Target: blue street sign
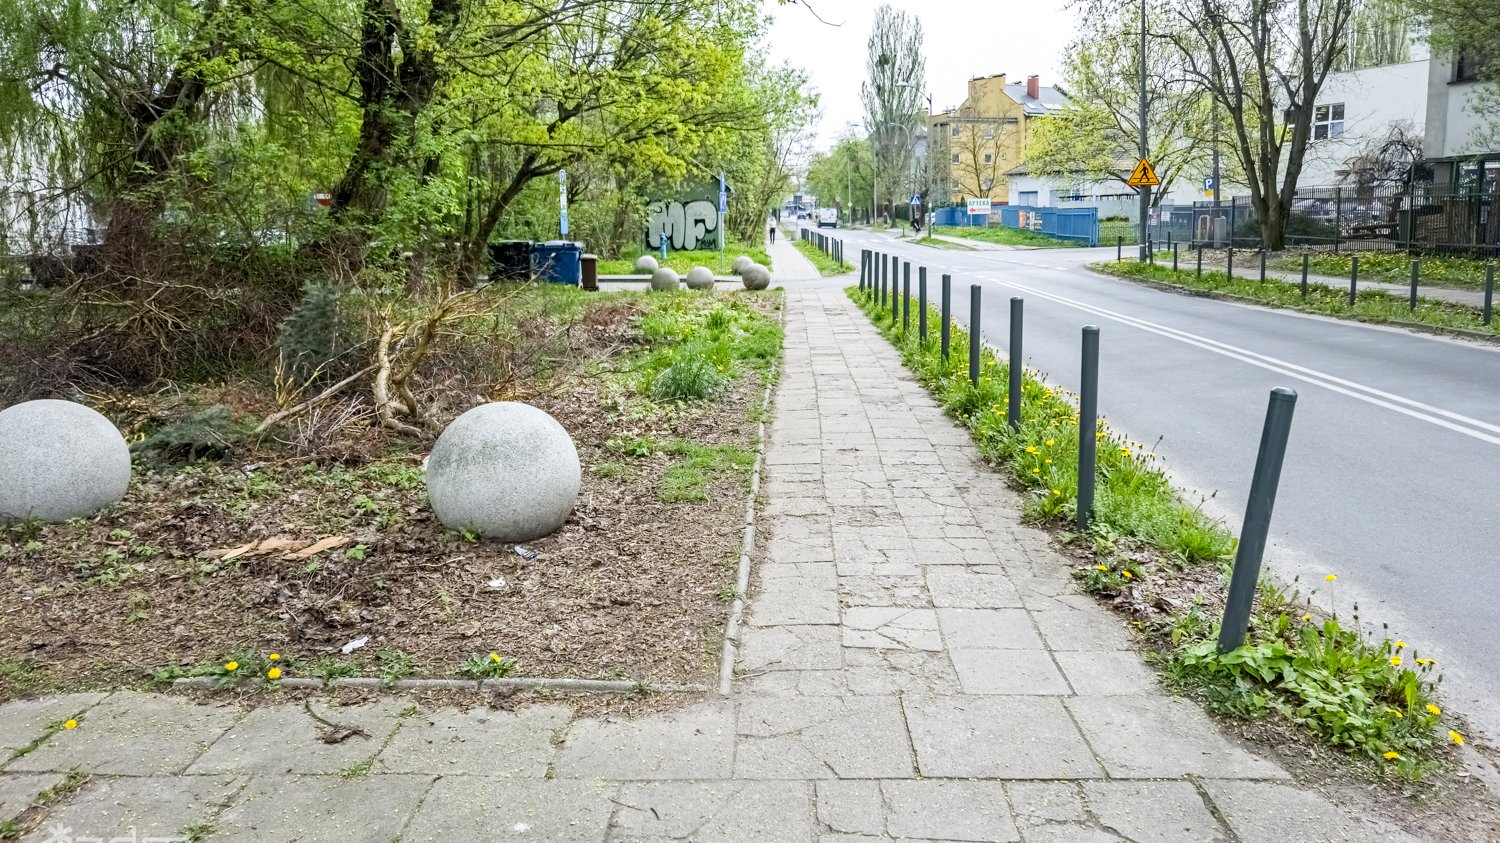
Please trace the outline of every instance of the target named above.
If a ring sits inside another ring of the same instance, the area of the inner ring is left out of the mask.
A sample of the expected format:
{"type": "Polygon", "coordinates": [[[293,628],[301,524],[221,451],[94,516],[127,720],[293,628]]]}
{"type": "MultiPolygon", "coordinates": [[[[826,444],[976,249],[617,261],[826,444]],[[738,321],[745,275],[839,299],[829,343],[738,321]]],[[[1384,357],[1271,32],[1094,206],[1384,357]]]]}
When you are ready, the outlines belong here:
{"type": "Polygon", "coordinates": [[[1205,192],[1214,190],[1214,180],[1212,176],[1203,178],[1203,188],[1205,192]]]}
{"type": "Polygon", "coordinates": [[[722,171],[719,177],[719,213],[723,214],[727,212],[727,201],[726,176],[722,171]]]}

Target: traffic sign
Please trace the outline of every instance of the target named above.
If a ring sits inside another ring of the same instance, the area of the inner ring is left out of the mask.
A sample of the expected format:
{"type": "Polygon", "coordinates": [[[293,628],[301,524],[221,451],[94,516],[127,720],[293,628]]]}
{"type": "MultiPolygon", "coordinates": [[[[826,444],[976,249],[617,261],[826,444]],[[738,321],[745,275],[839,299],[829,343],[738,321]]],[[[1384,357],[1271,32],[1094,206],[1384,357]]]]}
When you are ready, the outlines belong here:
{"type": "Polygon", "coordinates": [[[1152,186],[1160,186],[1160,181],[1148,159],[1141,158],[1127,181],[1128,185],[1133,187],[1152,186]]]}
{"type": "Polygon", "coordinates": [[[909,204],[916,205],[921,204],[921,199],[920,194],[910,196],[909,204]]]}
{"type": "Polygon", "coordinates": [[[1214,178],[1211,176],[1203,178],[1203,190],[1206,192],[1211,192],[1214,188],[1214,178]]]}

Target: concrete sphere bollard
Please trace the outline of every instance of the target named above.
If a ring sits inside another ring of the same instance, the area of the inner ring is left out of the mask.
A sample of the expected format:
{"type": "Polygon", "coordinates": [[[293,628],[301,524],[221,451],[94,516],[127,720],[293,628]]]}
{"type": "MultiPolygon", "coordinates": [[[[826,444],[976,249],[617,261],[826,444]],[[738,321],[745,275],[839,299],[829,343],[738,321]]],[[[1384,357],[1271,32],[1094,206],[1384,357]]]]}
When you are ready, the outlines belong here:
{"type": "Polygon", "coordinates": [[[564,523],[577,501],[581,482],[581,469],[575,445],[566,430],[549,413],[520,402],[494,402],[469,409],[447,426],[436,442],[424,470],[430,504],[441,523],[450,528],[471,530],[485,537],[506,542],[529,541],[552,533],[564,523]]]}
{"type": "Polygon", "coordinates": [[[689,289],[698,290],[710,290],[714,288],[715,282],[714,274],[709,268],[701,266],[695,266],[685,276],[685,284],[689,289]]]}
{"type": "Polygon", "coordinates": [[[741,274],[743,286],[749,290],[763,290],[768,288],[771,281],[771,275],[769,269],[759,264],[753,264],[741,274]]]}
{"type": "Polygon", "coordinates": [[[634,272],[637,274],[652,274],[657,270],[659,265],[657,259],[649,255],[642,255],[637,258],[634,263],[634,272]]]}
{"type": "Polygon", "coordinates": [[[650,288],[655,291],[674,291],[680,289],[680,280],[676,271],[669,267],[663,267],[654,271],[650,280],[650,288]]]}
{"type": "Polygon", "coordinates": [[[62,400],[37,400],[17,404],[0,412],[0,520],[36,518],[49,522],[61,522],[76,517],[87,517],[124,497],[131,477],[131,455],[122,434],[103,415],[84,405],[62,400]]]}
{"type": "Polygon", "coordinates": [[[732,272],[737,275],[742,275],[744,271],[756,263],[748,256],[742,255],[735,258],[732,264],[732,272]]]}

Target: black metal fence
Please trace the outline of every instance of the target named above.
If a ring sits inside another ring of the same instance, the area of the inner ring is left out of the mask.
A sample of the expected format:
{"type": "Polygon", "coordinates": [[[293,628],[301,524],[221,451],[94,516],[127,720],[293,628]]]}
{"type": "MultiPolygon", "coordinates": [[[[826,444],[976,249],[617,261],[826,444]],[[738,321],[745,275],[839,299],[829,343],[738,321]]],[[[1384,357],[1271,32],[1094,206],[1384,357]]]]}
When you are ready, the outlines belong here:
{"type": "MultiPolygon", "coordinates": [[[[1486,182],[1472,188],[1420,183],[1410,186],[1361,189],[1342,187],[1303,188],[1294,193],[1285,239],[1288,247],[1312,247],[1343,251],[1397,251],[1462,254],[1493,258],[1500,254],[1500,219],[1495,214],[1500,205],[1500,182],[1486,182]]],[[[1175,241],[1231,244],[1237,248],[1261,248],[1262,242],[1258,216],[1248,197],[1232,197],[1217,204],[1205,200],[1188,205],[1160,206],[1155,224],[1149,228],[1156,243],[1175,241]]]]}

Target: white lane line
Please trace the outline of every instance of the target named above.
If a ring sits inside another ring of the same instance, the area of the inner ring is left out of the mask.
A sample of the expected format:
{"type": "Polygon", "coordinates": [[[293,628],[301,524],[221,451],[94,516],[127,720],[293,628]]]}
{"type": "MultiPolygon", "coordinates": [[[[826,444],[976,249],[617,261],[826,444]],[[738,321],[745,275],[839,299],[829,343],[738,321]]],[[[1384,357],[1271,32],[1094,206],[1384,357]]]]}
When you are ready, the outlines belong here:
{"type": "Polygon", "coordinates": [[[1009,280],[996,280],[995,283],[1023,291],[1051,301],[1104,317],[1287,376],[1466,435],[1491,444],[1500,445],[1500,437],[1482,431],[1500,432],[1499,426],[1329,374],[1170,327],[1062,296],[1009,280]]]}

